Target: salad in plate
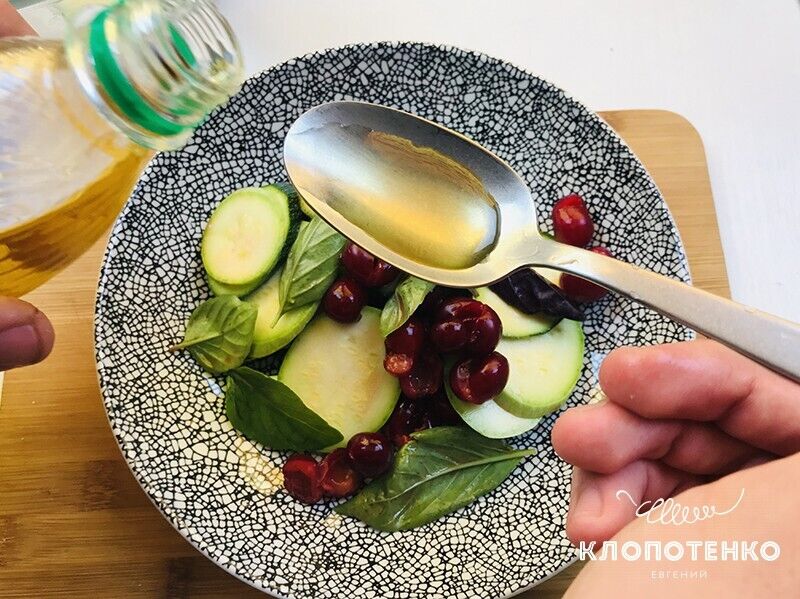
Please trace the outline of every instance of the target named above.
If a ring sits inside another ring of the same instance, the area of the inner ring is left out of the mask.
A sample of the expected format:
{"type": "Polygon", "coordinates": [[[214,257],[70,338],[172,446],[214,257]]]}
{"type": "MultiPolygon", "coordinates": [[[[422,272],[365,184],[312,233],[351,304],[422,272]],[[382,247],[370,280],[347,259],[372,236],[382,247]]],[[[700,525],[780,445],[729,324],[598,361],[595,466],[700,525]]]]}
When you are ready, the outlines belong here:
{"type": "MultiPolygon", "coordinates": [[[[350,498],[333,509],[383,531],[405,530],[432,522],[496,488],[533,449],[514,449],[501,440],[527,432],[566,401],[580,376],[583,360],[582,303],[601,299],[606,290],[570,275],[524,269],[491,286],[475,289],[447,289],[405,274],[344,238],[309,209],[289,183],[235,190],[214,210],[203,233],[200,250],[212,298],[199,305],[189,317],[183,341],[172,350],[187,350],[206,372],[226,375],[225,411],[233,427],[246,438],[272,449],[293,452],[282,467],[285,490],[296,500],[311,504],[327,498],[350,498]],[[279,373],[271,377],[253,367],[252,361],[283,352],[279,373]]],[[[557,201],[552,214],[556,240],[580,246],[590,245],[595,226],[582,199],[574,193],[557,201]]],[[[609,255],[604,247],[591,249],[609,255]]]]}

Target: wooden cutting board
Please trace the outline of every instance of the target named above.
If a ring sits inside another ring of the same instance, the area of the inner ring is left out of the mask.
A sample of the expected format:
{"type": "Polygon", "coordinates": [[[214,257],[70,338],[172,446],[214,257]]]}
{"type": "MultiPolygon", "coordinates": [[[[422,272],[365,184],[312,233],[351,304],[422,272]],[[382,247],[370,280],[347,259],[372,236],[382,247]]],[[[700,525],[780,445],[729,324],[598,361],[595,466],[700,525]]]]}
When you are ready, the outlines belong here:
{"type": "MultiPolygon", "coordinates": [[[[58,335],[54,354],[41,365],[7,373],[0,411],[0,597],[20,596],[77,597],[264,597],[259,593],[223,571],[199,553],[170,526],[138,486],[122,458],[109,427],[98,391],[94,362],[92,334],[93,306],[98,271],[105,243],[105,239],[64,272],[28,298],[51,317],[58,335]]],[[[695,285],[727,297],[729,291],[702,142],[696,130],[681,116],[665,111],[634,110],[601,113],[603,118],[622,136],[647,167],[663,193],[675,217],[688,253],[695,285]]],[[[520,597],[560,597],[580,568],[577,564],[520,597]]]]}

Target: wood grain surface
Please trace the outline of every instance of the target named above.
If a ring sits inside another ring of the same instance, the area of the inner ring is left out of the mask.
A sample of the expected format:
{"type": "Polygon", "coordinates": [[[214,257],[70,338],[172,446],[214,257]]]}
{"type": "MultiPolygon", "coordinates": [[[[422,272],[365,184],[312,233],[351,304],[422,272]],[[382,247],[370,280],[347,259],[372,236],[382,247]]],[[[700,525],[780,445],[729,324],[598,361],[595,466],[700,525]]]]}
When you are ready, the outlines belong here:
{"type": "MultiPolygon", "coordinates": [[[[0,408],[0,597],[165,597],[169,598],[258,597],[265,596],[224,572],[199,553],[168,524],[138,486],[122,458],[110,430],[99,394],[94,364],[92,333],[92,314],[97,275],[104,245],[104,239],[73,265],[27,298],[50,316],[58,334],[53,356],[38,366],[7,373],[0,408]]],[[[729,292],[702,142],[692,125],[678,115],[663,111],[636,110],[607,112],[600,115],[621,135],[649,169],[672,210],[688,253],[695,285],[724,296],[729,292]]],[[[560,597],[580,568],[575,565],[534,589],[519,596],[525,599],[560,597]]]]}

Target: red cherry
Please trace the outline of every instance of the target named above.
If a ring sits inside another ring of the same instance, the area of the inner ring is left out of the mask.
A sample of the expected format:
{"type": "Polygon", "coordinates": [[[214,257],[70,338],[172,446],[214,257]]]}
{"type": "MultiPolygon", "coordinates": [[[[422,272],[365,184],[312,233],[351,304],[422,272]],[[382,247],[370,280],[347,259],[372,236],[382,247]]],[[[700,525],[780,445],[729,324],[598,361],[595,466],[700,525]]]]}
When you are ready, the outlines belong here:
{"type": "Polygon", "coordinates": [[[432,395],[441,388],[443,375],[443,363],[441,357],[436,353],[430,350],[423,350],[415,360],[409,373],[400,377],[400,384],[403,394],[412,399],[416,399],[432,395]]]}
{"type": "Polygon", "coordinates": [[[447,301],[454,298],[462,298],[471,299],[471,295],[468,290],[459,288],[453,288],[440,286],[436,286],[425,298],[422,303],[414,313],[426,321],[432,319],[442,305],[447,301]]]}
{"type": "Polygon", "coordinates": [[[409,374],[413,366],[413,358],[405,354],[400,354],[386,353],[384,360],[384,369],[393,376],[400,377],[409,374]]]}
{"type": "Polygon", "coordinates": [[[341,256],[341,262],[352,276],[366,287],[380,287],[388,284],[396,279],[400,271],[395,267],[376,257],[352,242],[348,242],[341,256]]]}
{"type": "Polygon", "coordinates": [[[362,481],[361,476],[355,469],[346,449],[339,448],[327,455],[320,464],[320,485],[325,495],[338,498],[353,494],[360,486],[362,481]]]}
{"type": "Polygon", "coordinates": [[[320,470],[316,459],[312,456],[304,454],[294,454],[288,458],[283,468],[284,485],[290,496],[303,503],[312,504],[318,502],[322,497],[322,489],[320,483],[320,470]]]}
{"type": "Polygon", "coordinates": [[[509,375],[509,365],[507,360],[501,353],[493,352],[487,356],[476,358],[468,358],[456,363],[450,373],[450,383],[452,391],[463,401],[475,404],[480,404],[491,399],[499,394],[506,385],[509,375]]]}
{"type": "Polygon", "coordinates": [[[375,477],[388,470],[392,461],[392,449],[389,439],[384,435],[380,433],[365,432],[354,435],[348,443],[347,448],[348,454],[355,468],[363,475],[367,477],[375,477]]]}
{"type": "Polygon", "coordinates": [[[412,316],[407,322],[387,336],[385,342],[385,346],[388,353],[405,354],[415,358],[419,353],[424,345],[426,334],[425,326],[420,318],[412,316]]]}
{"type": "Polygon", "coordinates": [[[335,320],[342,322],[353,322],[359,319],[361,311],[366,302],[366,296],[364,291],[360,284],[353,279],[348,277],[343,277],[335,281],[329,288],[323,298],[323,308],[326,314],[335,320]]]}
{"type": "Polygon", "coordinates": [[[395,447],[399,448],[411,440],[410,433],[431,428],[432,424],[426,401],[420,401],[402,397],[396,406],[385,427],[385,432],[395,447]]]}
{"type": "Polygon", "coordinates": [[[415,359],[419,354],[423,347],[426,335],[426,329],[421,319],[412,316],[405,324],[387,336],[385,341],[386,355],[384,362],[385,370],[395,376],[402,376],[408,374],[411,370],[415,359]]]}
{"type": "Polygon", "coordinates": [[[464,422],[463,421],[450,402],[443,388],[438,393],[425,402],[429,404],[429,409],[431,421],[434,426],[458,425],[464,422]]]}
{"type": "MultiPolygon", "coordinates": [[[[581,302],[590,302],[598,300],[607,295],[608,290],[591,282],[576,276],[562,272],[559,283],[559,287],[570,297],[581,302]]],[[[613,257],[610,251],[603,247],[598,246],[590,249],[589,251],[609,257],[613,257]]]]}
{"type": "Polygon", "coordinates": [[[594,225],[585,203],[579,195],[571,194],[555,202],[553,209],[552,216],[556,241],[583,248],[590,242],[594,231],[594,225]]]}
{"type": "Polygon", "coordinates": [[[502,324],[496,312],[487,305],[473,299],[456,298],[449,301],[442,305],[438,311],[431,330],[430,337],[433,344],[438,350],[446,353],[463,350],[474,355],[482,355],[490,352],[497,346],[502,332],[502,324]]]}

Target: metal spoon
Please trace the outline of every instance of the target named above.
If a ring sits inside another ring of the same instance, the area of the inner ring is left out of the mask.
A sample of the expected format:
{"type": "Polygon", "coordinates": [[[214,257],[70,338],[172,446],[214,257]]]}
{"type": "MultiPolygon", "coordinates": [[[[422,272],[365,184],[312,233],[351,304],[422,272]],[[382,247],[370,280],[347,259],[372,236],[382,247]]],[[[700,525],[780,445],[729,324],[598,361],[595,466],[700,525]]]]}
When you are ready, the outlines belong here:
{"type": "Polygon", "coordinates": [[[395,109],[361,102],[332,102],[308,110],[292,125],[285,140],[284,156],[289,178],[312,209],[343,234],[382,259],[415,276],[439,284],[457,287],[476,287],[490,284],[521,268],[534,266],[551,268],[576,275],[628,297],[706,335],[800,383],[800,325],[761,312],[632,265],[543,237],[538,230],[534,203],[526,183],[502,160],[470,139],[437,124],[395,109]]]}

